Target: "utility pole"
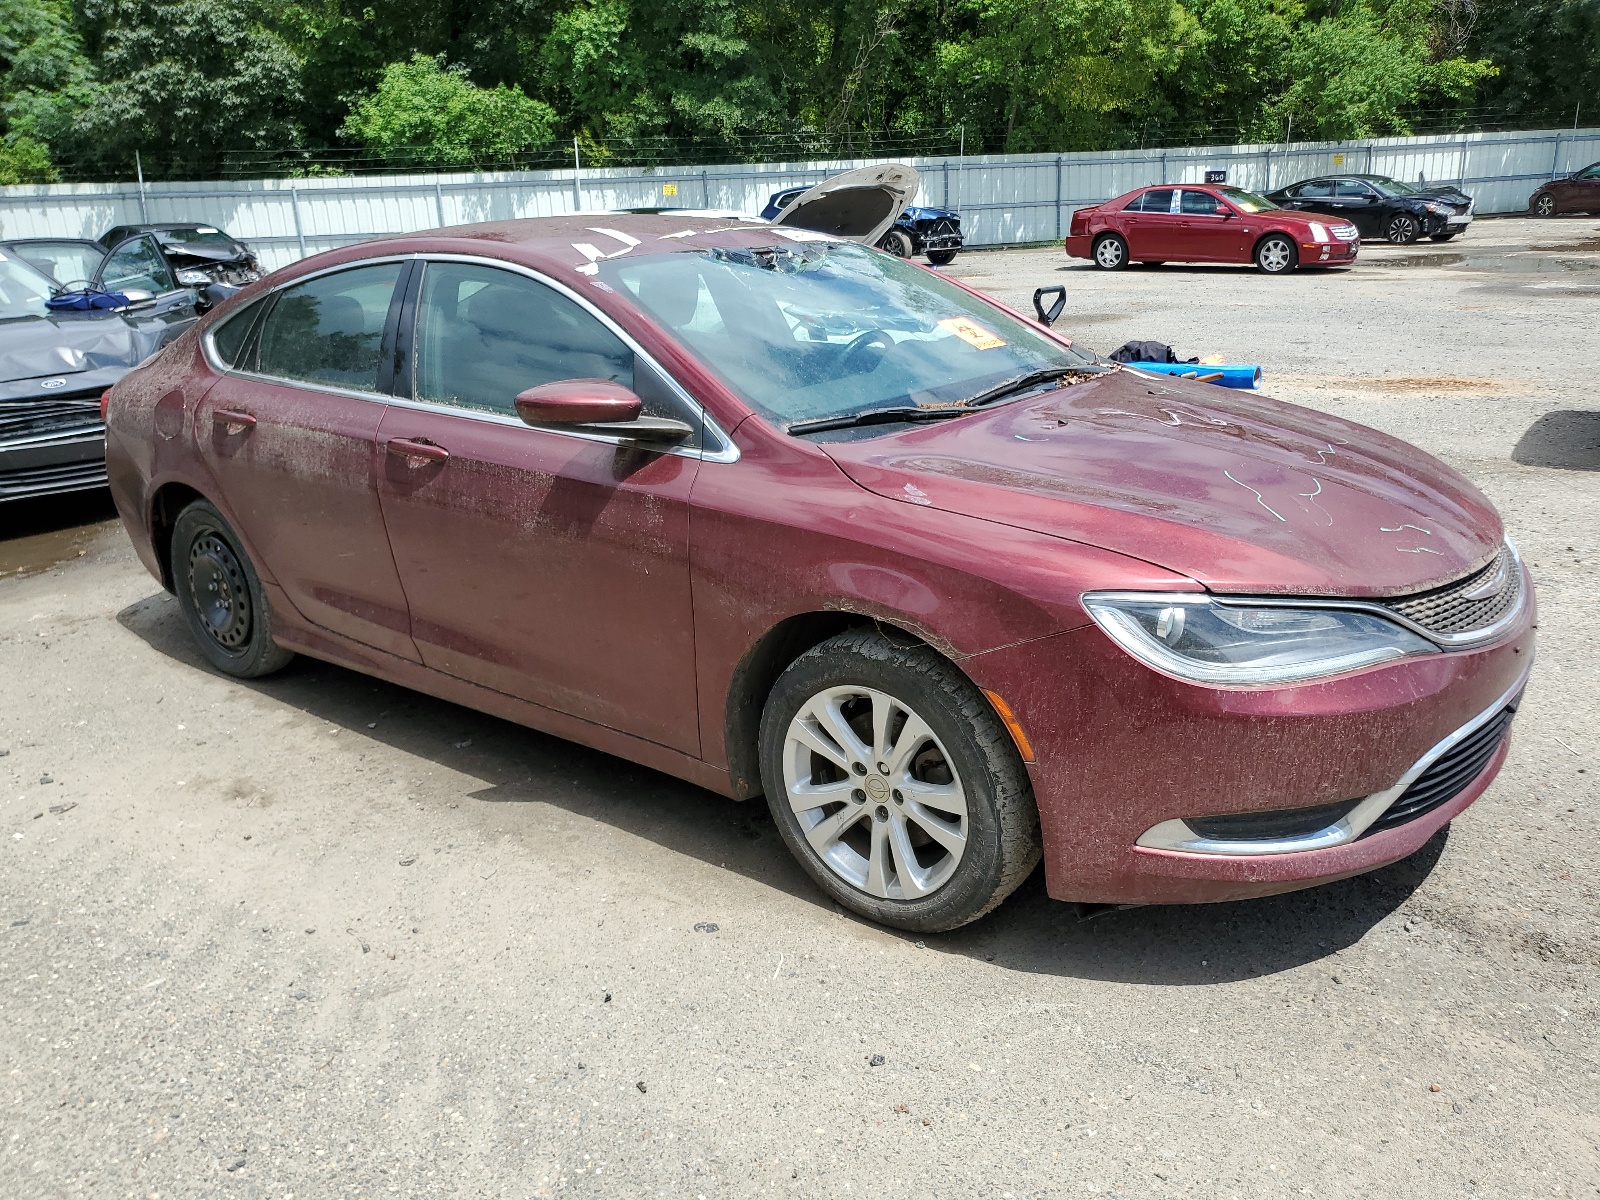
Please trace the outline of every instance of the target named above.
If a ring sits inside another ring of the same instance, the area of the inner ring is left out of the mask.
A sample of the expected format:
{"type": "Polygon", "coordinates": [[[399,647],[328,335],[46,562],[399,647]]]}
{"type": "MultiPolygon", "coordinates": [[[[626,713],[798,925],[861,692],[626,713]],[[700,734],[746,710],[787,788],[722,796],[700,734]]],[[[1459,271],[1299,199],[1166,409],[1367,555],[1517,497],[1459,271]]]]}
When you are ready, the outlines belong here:
{"type": "Polygon", "coordinates": [[[139,152],[136,148],[136,172],[138,184],[141,219],[141,223],[149,223],[149,219],[144,179],[142,171],[142,160],[139,152]]]}
{"type": "Polygon", "coordinates": [[[574,163],[573,200],[575,212],[582,210],[580,187],[580,180],[581,164],[578,137],[575,133],[573,139],[574,163]]]}

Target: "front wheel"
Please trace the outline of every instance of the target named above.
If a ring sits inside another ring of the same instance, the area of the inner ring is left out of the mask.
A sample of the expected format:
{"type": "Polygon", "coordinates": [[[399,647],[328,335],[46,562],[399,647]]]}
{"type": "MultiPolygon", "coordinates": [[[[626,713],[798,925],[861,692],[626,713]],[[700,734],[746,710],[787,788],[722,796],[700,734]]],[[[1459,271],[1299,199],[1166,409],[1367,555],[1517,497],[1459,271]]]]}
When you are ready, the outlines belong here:
{"type": "Polygon", "coordinates": [[[763,783],[772,815],[792,853],[824,892],[846,908],[883,924],[920,932],[938,932],[965,925],[999,905],[1026,877],[1041,857],[1039,823],[1029,778],[1009,734],[982,693],[954,665],[923,645],[895,640],[869,628],[840,634],[805,653],[782,673],[764,707],[760,734],[763,783]]]}
{"type": "Polygon", "coordinates": [[[1119,234],[1103,234],[1092,246],[1092,253],[1095,264],[1103,269],[1112,270],[1121,269],[1128,264],[1128,244],[1119,234]]]}
{"type": "Polygon", "coordinates": [[[1273,234],[1261,240],[1256,249],[1254,259],[1259,270],[1270,275],[1282,274],[1292,270],[1297,262],[1297,251],[1295,245],[1287,236],[1280,234],[1273,234]]]}
{"type": "Polygon", "coordinates": [[[1538,196],[1531,207],[1534,215],[1541,217],[1549,217],[1555,215],[1557,206],[1553,196],[1547,193],[1538,196]]]}
{"type": "Polygon", "coordinates": [[[929,251],[927,255],[928,261],[935,266],[945,266],[954,261],[957,251],[953,250],[940,250],[938,251],[929,251]]]}
{"type": "Polygon", "coordinates": [[[1414,243],[1420,234],[1421,228],[1416,218],[1406,213],[1400,213],[1392,217],[1385,228],[1385,239],[1392,244],[1403,245],[1414,243]]]}
{"type": "Polygon", "coordinates": [[[221,672],[240,678],[256,678],[280,670],[294,658],[294,653],[275,644],[271,636],[271,616],[257,573],[234,533],[213,504],[197,500],[182,511],[175,522],[171,542],[171,569],[179,606],[202,655],[221,672]]]}
{"type": "Polygon", "coordinates": [[[914,247],[911,238],[903,231],[890,229],[880,240],[879,247],[898,258],[910,258],[914,253],[914,247]]]}

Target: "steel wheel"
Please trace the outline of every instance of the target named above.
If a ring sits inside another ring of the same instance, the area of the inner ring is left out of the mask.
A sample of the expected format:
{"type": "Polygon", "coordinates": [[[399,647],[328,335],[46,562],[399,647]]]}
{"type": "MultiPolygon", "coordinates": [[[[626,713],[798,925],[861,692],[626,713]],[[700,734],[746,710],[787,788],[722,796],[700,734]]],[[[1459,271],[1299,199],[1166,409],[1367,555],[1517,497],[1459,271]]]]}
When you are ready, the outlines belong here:
{"type": "Polygon", "coordinates": [[[1534,205],[1534,213],[1539,216],[1546,217],[1554,215],[1556,210],[1556,203],[1552,195],[1544,194],[1538,197],[1534,205]]]}
{"type": "Polygon", "coordinates": [[[831,872],[851,886],[879,899],[912,900],[931,895],[951,879],[966,853],[969,811],[964,787],[951,758],[923,718],[903,702],[886,693],[862,686],[831,687],[812,696],[789,723],[783,750],[783,777],[787,798],[808,843],[831,872]]]}
{"type": "Polygon", "coordinates": [[[1409,244],[1417,240],[1421,228],[1416,219],[1408,214],[1401,213],[1395,215],[1388,224],[1385,235],[1389,242],[1396,245],[1409,244]]]}
{"type": "Polygon", "coordinates": [[[1256,252],[1256,261],[1259,268],[1263,273],[1274,274],[1286,272],[1295,265],[1296,253],[1293,244],[1283,235],[1271,235],[1262,241],[1256,252]]]}
{"type": "Polygon", "coordinates": [[[190,595],[202,629],[219,646],[231,653],[236,653],[249,641],[253,626],[253,615],[249,585],[242,566],[230,547],[216,531],[208,530],[195,539],[190,548],[188,570],[190,595]]]}
{"type": "Polygon", "coordinates": [[[1119,235],[1109,234],[1101,237],[1094,245],[1093,252],[1095,263],[1103,269],[1112,270],[1124,267],[1128,259],[1128,248],[1126,243],[1119,235]]]}

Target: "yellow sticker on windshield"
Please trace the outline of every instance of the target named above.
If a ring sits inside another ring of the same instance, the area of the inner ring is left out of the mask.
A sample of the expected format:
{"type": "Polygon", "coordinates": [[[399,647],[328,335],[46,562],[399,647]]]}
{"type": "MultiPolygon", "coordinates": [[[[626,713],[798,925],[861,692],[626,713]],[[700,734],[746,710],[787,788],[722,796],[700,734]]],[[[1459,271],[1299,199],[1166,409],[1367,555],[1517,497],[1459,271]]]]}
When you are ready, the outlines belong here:
{"type": "Polygon", "coordinates": [[[985,350],[1005,346],[1006,342],[990,331],[967,317],[953,317],[937,321],[938,326],[978,349],[985,350]]]}

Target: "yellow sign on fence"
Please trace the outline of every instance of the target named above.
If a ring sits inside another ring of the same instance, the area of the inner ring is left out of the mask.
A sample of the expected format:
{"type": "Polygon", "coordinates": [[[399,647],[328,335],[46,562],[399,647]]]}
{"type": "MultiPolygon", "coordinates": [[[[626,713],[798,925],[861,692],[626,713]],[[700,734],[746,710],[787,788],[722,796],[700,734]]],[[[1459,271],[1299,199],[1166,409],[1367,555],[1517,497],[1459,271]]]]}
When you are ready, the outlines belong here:
{"type": "Polygon", "coordinates": [[[667,183],[663,185],[663,195],[669,197],[678,195],[678,187],[676,183],[667,183]]]}
{"type": "Polygon", "coordinates": [[[1332,164],[1336,167],[1343,166],[1345,162],[1345,155],[1341,154],[1335,154],[1332,158],[1332,164]]]}

